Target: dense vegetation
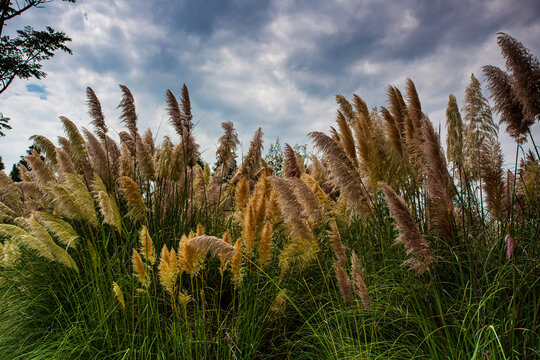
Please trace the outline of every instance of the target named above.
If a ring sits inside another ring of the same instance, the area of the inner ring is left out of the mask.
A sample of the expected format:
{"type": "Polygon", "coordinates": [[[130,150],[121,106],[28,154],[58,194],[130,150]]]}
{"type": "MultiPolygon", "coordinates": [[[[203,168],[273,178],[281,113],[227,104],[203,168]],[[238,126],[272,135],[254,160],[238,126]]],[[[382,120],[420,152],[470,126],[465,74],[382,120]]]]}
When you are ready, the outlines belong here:
{"type": "Polygon", "coordinates": [[[134,98],[127,86],[122,86],[120,144],[110,138],[99,100],[91,88],[86,89],[94,132],[79,129],[69,119],[61,117],[65,132],[56,145],[42,135],[31,138],[43,157],[36,152],[26,157],[28,166],[19,165],[20,181],[16,183],[0,171],[1,258],[0,277],[0,353],[3,359],[162,359],[185,358],[203,359],[276,358],[305,359],[490,359],[531,358],[540,357],[539,288],[540,165],[537,149],[524,154],[521,145],[532,138],[530,129],[540,114],[540,69],[537,61],[521,43],[502,33],[499,40],[509,73],[488,65],[484,69],[496,107],[509,133],[517,140],[515,170],[504,172],[497,128],[479,82],[473,75],[460,113],[455,96],[450,95],[447,113],[447,156],[443,151],[438,134],[423,111],[414,83],[408,79],[404,97],[398,87],[388,87],[388,107],[370,110],[357,94],[350,100],[338,95],[337,125],[328,135],[318,131],[309,134],[319,155],[306,160],[286,144],[279,178],[263,157],[263,133],[259,127],[244,158],[236,165],[236,148],[240,141],[231,122],[224,122],[214,168],[200,160],[193,124],[188,89],[184,86],[178,100],[169,90],[166,94],[169,118],[179,137],[179,143],[166,136],[158,146],[150,130],[140,136],[134,98]]]}

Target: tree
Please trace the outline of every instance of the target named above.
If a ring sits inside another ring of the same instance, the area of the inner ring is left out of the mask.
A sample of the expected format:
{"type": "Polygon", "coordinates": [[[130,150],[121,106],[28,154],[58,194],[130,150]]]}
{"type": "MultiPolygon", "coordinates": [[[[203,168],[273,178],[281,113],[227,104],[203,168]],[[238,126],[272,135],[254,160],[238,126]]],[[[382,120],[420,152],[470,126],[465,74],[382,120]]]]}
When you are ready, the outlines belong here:
{"type": "MultiPolygon", "coordinates": [[[[53,0],[26,0],[20,1],[4,0],[0,0],[0,94],[5,91],[15,78],[26,79],[34,77],[40,79],[46,76],[46,73],[41,70],[41,62],[54,56],[55,51],[61,50],[70,54],[73,52],[64,44],[72,40],[65,33],[56,31],[52,28],[47,26],[45,30],[38,31],[29,26],[24,27],[22,30],[17,30],[17,37],[13,38],[9,36],[2,36],[3,28],[6,22],[20,15],[31,8],[38,8],[53,0]]],[[[72,3],[76,0],[63,0],[72,3]]]]}

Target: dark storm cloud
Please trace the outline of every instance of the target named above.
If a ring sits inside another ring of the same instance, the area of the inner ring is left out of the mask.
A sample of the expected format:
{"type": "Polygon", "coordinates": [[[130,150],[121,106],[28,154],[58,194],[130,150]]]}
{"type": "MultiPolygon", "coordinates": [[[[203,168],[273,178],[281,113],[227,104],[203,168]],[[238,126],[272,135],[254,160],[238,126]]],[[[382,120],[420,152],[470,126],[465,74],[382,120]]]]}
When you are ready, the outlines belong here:
{"type": "Polygon", "coordinates": [[[333,98],[337,92],[349,97],[356,91],[371,106],[385,105],[385,89],[389,83],[403,88],[405,77],[411,77],[416,83],[424,108],[435,122],[444,124],[444,111],[449,93],[455,93],[459,101],[472,71],[481,79],[481,65],[492,63],[500,66],[504,63],[496,44],[496,32],[505,30],[533,48],[533,53],[540,54],[537,36],[540,29],[540,4],[532,0],[448,1],[309,0],[287,1],[276,0],[256,1],[240,0],[228,1],[118,0],[112,1],[82,0],[72,5],[56,1],[11,23],[10,30],[29,23],[39,29],[49,24],[72,37],[73,56],[60,54],[43,66],[49,76],[38,84],[47,90],[47,101],[39,98],[40,94],[26,90],[24,82],[17,82],[0,100],[0,109],[12,115],[14,125],[19,126],[18,138],[7,136],[1,144],[0,154],[15,160],[26,148],[32,119],[42,119],[43,134],[54,138],[59,134],[58,115],[69,115],[81,125],[88,126],[84,89],[89,85],[97,92],[110,125],[119,130],[117,105],[121,96],[117,83],[126,84],[134,94],[141,121],[140,128],[160,129],[160,136],[173,131],[167,124],[164,96],[166,88],[178,95],[183,82],[188,84],[197,125],[196,134],[211,162],[215,143],[221,132],[220,121],[233,120],[246,147],[255,129],[262,125],[267,145],[278,135],[286,142],[308,142],[305,133],[314,130],[327,130],[334,120],[336,104],[333,98]]]}

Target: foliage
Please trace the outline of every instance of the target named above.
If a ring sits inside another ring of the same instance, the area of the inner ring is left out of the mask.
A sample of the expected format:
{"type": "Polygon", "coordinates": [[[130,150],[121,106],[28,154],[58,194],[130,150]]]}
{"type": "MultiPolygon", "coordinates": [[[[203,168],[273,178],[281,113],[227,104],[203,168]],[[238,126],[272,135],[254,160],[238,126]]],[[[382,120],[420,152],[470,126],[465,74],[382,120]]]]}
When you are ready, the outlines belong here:
{"type": "MultiPolygon", "coordinates": [[[[38,31],[29,26],[24,27],[22,30],[17,30],[17,37],[13,38],[2,34],[3,26],[10,20],[33,8],[38,8],[51,0],[32,0],[18,1],[4,0],[1,2],[0,15],[0,54],[2,54],[0,60],[0,94],[6,90],[16,77],[23,79],[28,79],[33,77],[40,79],[47,75],[41,69],[42,67],[41,62],[52,57],[56,51],[60,50],[71,54],[71,50],[64,44],[72,40],[65,33],[56,31],[52,28],[48,27],[44,30],[38,31]]],[[[62,1],[75,2],[75,0],[64,0],[62,1]]]]}

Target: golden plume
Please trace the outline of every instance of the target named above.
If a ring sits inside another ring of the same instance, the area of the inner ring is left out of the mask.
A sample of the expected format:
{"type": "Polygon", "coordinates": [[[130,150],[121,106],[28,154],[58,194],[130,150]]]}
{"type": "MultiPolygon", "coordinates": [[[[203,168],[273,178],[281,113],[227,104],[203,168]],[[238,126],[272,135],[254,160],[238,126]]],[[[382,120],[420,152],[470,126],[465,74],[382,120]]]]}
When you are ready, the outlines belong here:
{"type": "Polygon", "coordinates": [[[129,214],[133,219],[138,221],[143,220],[146,216],[146,207],[142,196],[138,184],[129,177],[127,176],[123,176],[119,178],[120,186],[121,184],[120,190],[124,198],[127,202],[129,209],[130,209],[129,214]]]}
{"type": "Polygon", "coordinates": [[[166,245],[163,245],[160,258],[159,267],[158,265],[160,283],[171,296],[174,296],[175,292],[175,287],[176,281],[178,277],[178,263],[176,254],[173,248],[170,253],[166,245]]]}
{"type": "MultiPolygon", "coordinates": [[[[244,251],[247,256],[252,256],[255,246],[255,239],[256,235],[255,220],[254,208],[249,204],[246,209],[244,213],[244,218],[242,224],[242,239],[244,243],[245,247],[244,251]]],[[[255,192],[254,196],[257,194],[255,192]]]]}
{"type": "Polygon", "coordinates": [[[55,259],[52,252],[44,243],[21,228],[17,226],[9,224],[0,224],[0,236],[6,236],[12,239],[16,243],[24,246],[37,252],[38,255],[52,261],[56,260],[55,259]]]}
{"type": "Polygon", "coordinates": [[[236,211],[241,211],[247,204],[249,196],[249,182],[247,178],[245,177],[241,177],[236,189],[236,211]]]}
{"type": "Polygon", "coordinates": [[[273,244],[272,241],[272,224],[268,221],[267,221],[262,231],[261,235],[261,239],[259,245],[259,263],[261,267],[265,266],[271,261],[273,244]]]}
{"type": "Polygon", "coordinates": [[[97,218],[95,210],[94,203],[92,197],[85,184],[76,176],[72,174],[66,173],[63,177],[64,184],[69,190],[73,196],[81,214],[83,219],[89,222],[92,226],[97,226],[97,218]]]}
{"type": "Polygon", "coordinates": [[[57,245],[44,227],[39,224],[33,216],[30,218],[19,218],[15,220],[20,224],[25,227],[30,234],[32,236],[43,244],[53,255],[55,260],[60,263],[78,272],[78,269],[74,261],[67,251],[63,249],[57,245]]]}
{"type": "Polygon", "coordinates": [[[143,257],[152,265],[154,265],[156,260],[155,248],[154,247],[153,242],[148,232],[147,228],[144,224],[141,230],[139,238],[140,240],[141,248],[140,250],[143,257]]]}
{"type": "Polygon", "coordinates": [[[230,269],[234,286],[238,289],[241,285],[244,273],[242,266],[242,239],[240,238],[235,242],[233,255],[231,259],[231,264],[230,269]]]}
{"type": "Polygon", "coordinates": [[[132,258],[133,268],[134,274],[142,285],[147,288],[150,284],[150,278],[148,275],[143,262],[138,252],[134,249],[132,251],[132,258]]]}
{"type": "Polygon", "coordinates": [[[123,293],[121,289],[117,283],[115,282],[112,283],[112,288],[115,295],[118,301],[122,307],[122,309],[125,309],[125,302],[123,293]]]}
{"type": "Polygon", "coordinates": [[[88,153],[86,148],[86,144],[82,136],[74,123],[66,117],[60,116],[60,119],[63,124],[64,130],[69,140],[69,152],[67,149],[63,149],[71,156],[74,163],[77,163],[82,160],[88,158],[88,153]]]}
{"type": "Polygon", "coordinates": [[[36,212],[35,214],[42,225],[58,239],[58,241],[68,248],[77,244],[79,237],[78,233],[75,230],[70,224],[56,216],[49,214],[45,212],[36,212]]]}

